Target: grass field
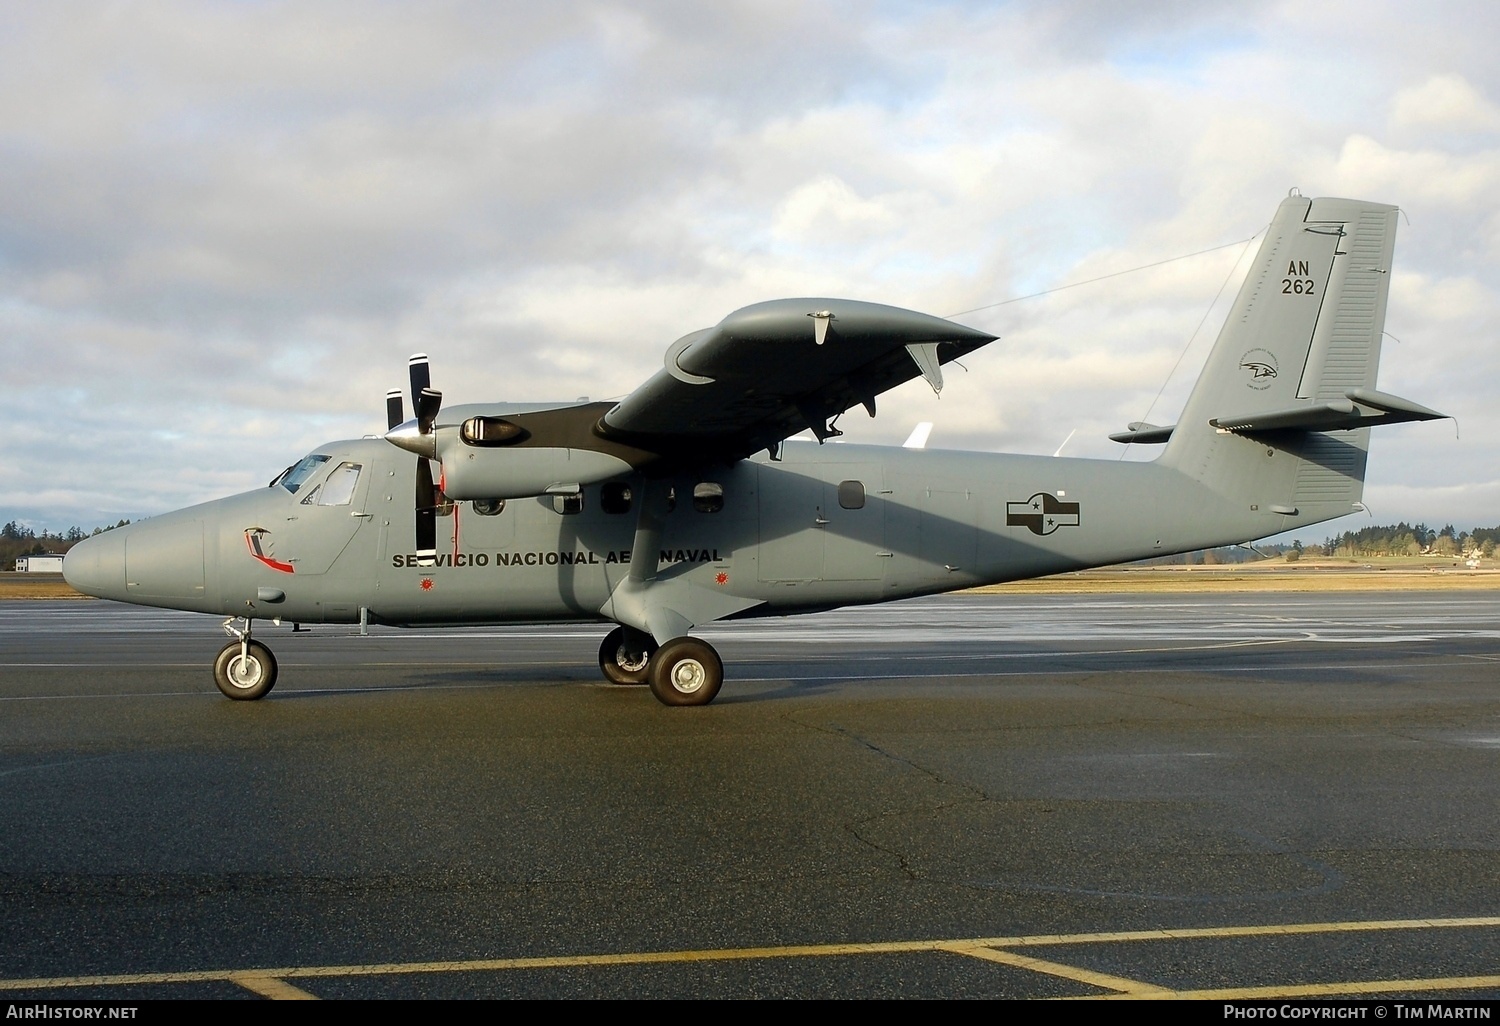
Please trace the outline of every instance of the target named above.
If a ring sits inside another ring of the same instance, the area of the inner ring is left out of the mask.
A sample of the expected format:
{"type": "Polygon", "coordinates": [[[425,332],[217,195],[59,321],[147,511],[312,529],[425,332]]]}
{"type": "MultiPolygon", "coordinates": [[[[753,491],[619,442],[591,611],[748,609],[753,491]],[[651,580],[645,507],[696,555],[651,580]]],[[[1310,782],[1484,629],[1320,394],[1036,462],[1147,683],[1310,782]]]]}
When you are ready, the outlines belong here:
{"type": "MultiPolygon", "coordinates": [[[[1500,569],[1491,566],[1471,571],[1454,558],[1416,557],[1371,557],[1365,560],[1331,559],[1305,559],[1294,564],[1275,559],[1239,565],[1181,566],[1123,566],[1097,569],[973,589],[978,594],[1010,593],[1051,594],[1088,593],[1194,593],[1443,590],[1477,590],[1500,589],[1500,569]]],[[[0,573],[0,599],[88,599],[74,590],[57,574],[0,573]]]]}
{"type": "Polygon", "coordinates": [[[1466,569],[1461,561],[1401,557],[1387,558],[1374,557],[1364,561],[1336,560],[1306,560],[1291,564],[1278,560],[1228,566],[1123,566],[1097,569],[974,589],[978,593],[1020,592],[1031,593],[1186,593],[1481,590],[1500,589],[1500,570],[1490,568],[1466,569]]]}
{"type": "Polygon", "coordinates": [[[9,599],[86,599],[90,598],[75,591],[65,582],[60,574],[0,572],[0,600],[9,599]]]}

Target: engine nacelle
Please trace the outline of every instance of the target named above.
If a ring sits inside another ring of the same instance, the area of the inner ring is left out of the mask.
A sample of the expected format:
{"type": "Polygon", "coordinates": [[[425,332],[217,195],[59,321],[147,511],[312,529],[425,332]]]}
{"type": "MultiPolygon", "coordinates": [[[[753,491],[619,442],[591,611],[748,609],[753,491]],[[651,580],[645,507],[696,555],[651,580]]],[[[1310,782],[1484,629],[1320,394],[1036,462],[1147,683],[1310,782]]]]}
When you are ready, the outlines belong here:
{"type": "Polygon", "coordinates": [[[443,469],[443,491],[449,498],[457,500],[488,499],[516,499],[545,494],[574,491],[578,487],[632,474],[631,466],[617,457],[590,450],[560,447],[522,446],[498,448],[475,448],[452,436],[439,439],[438,447],[443,469]]]}

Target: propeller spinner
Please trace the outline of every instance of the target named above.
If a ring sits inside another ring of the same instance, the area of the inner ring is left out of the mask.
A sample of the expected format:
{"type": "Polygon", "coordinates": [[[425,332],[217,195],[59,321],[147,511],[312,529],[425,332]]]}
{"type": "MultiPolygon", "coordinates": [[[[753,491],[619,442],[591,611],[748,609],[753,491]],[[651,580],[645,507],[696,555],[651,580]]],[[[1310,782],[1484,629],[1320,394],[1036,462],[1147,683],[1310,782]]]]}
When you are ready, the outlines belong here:
{"type": "MultiPolygon", "coordinates": [[[[427,354],[415,354],[410,358],[409,365],[412,405],[415,419],[391,425],[385,437],[391,443],[428,459],[437,459],[436,438],[433,427],[441,406],[442,392],[431,389],[427,354]]],[[[393,391],[387,395],[387,407],[388,421],[401,413],[399,394],[393,391]]]]}

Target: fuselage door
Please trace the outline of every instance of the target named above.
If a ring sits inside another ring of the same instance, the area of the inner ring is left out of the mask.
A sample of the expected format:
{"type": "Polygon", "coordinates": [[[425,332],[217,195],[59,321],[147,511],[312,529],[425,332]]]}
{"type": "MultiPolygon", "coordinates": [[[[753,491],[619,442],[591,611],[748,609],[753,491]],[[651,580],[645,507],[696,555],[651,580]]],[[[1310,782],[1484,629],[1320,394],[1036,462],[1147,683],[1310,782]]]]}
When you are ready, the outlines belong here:
{"type": "Polygon", "coordinates": [[[832,464],[824,466],[823,500],[820,507],[823,539],[823,580],[867,581],[884,579],[891,559],[885,549],[885,497],[882,493],[883,467],[874,462],[855,464],[832,464]]]}
{"type": "Polygon", "coordinates": [[[824,481],[810,475],[816,468],[801,466],[793,468],[775,464],[759,465],[759,540],[757,566],[759,580],[766,582],[789,582],[821,580],[823,567],[823,527],[827,521],[823,514],[824,481]]]}
{"type": "Polygon", "coordinates": [[[878,463],[840,464],[801,464],[787,468],[772,464],[760,464],[760,537],[758,572],[761,581],[871,581],[884,579],[890,559],[884,553],[886,498],[882,493],[883,473],[878,463]]]}
{"type": "Polygon", "coordinates": [[[287,562],[291,564],[295,574],[324,574],[356,536],[365,529],[369,516],[366,511],[372,469],[366,461],[344,460],[336,457],[328,462],[334,466],[322,478],[300,488],[295,499],[286,509],[286,522],[278,542],[287,562]]]}

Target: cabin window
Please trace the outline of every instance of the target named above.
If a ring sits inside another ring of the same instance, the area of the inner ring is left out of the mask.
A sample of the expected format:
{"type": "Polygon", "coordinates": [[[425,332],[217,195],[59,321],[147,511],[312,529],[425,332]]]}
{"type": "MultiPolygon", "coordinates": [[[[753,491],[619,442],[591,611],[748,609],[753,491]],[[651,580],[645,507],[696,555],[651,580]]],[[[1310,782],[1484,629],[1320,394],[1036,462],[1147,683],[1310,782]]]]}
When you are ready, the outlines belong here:
{"type": "Polygon", "coordinates": [[[571,515],[581,513],[584,505],[582,490],[576,493],[557,495],[553,496],[553,507],[555,512],[564,515],[571,515]]]}
{"type": "Polygon", "coordinates": [[[336,506],[347,505],[352,501],[362,468],[360,464],[347,462],[339,465],[323,483],[315,501],[318,506],[336,506]]]}
{"type": "Polygon", "coordinates": [[[628,513],[632,507],[633,493],[631,486],[625,482],[607,482],[601,487],[600,496],[600,507],[606,514],[617,515],[628,513]]]}
{"type": "Polygon", "coordinates": [[[696,510],[703,513],[715,513],[721,511],[724,505],[724,495],[722,485],[710,482],[702,482],[694,486],[693,493],[693,505],[696,510]]]}
{"type": "Polygon", "coordinates": [[[482,499],[473,501],[473,508],[476,514],[483,516],[495,516],[503,512],[505,505],[505,499],[482,499]]]}
{"type": "Polygon", "coordinates": [[[460,431],[461,440],[471,446],[489,447],[508,445],[523,440],[528,434],[525,429],[511,421],[496,417],[472,417],[463,422],[460,431]]]}
{"type": "Polygon", "coordinates": [[[305,457],[280,475],[273,484],[279,484],[288,491],[295,494],[303,484],[329,460],[330,456],[314,454],[305,457]]]}
{"type": "Polygon", "coordinates": [[[866,492],[865,487],[861,481],[853,480],[846,480],[839,483],[837,494],[839,505],[845,509],[860,509],[865,506],[866,498],[866,492]]]}

